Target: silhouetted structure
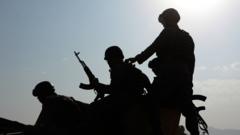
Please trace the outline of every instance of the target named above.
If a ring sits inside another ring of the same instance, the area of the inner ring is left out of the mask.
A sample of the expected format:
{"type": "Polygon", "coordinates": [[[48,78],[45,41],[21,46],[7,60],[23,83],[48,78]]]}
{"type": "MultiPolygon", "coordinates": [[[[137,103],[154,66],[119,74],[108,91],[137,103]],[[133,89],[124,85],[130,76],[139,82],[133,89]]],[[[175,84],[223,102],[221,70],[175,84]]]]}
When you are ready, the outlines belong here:
{"type": "MultiPolygon", "coordinates": [[[[153,69],[153,70],[157,76],[154,80],[153,85],[153,98],[157,101],[154,101],[156,106],[161,105],[165,105],[170,106],[171,112],[175,112],[173,116],[177,114],[177,111],[180,111],[186,118],[186,125],[187,129],[191,132],[191,135],[199,135],[198,126],[198,122],[194,110],[195,106],[192,102],[192,96],[193,92],[192,88],[193,84],[192,82],[194,70],[195,61],[194,50],[194,43],[190,35],[185,31],[180,29],[177,24],[180,19],[180,15],[175,9],[171,8],[165,10],[159,17],[159,22],[164,26],[163,30],[153,43],[148,47],[140,54],[133,58],[130,58],[126,61],[132,63],[137,61],[140,65],[142,63],[156,52],[157,58],[149,64],[149,67],[153,69]],[[167,101],[167,103],[163,102],[167,101]]],[[[161,129],[168,134],[175,134],[173,133],[169,133],[170,129],[165,128],[161,129]]],[[[161,111],[162,107],[160,107],[158,113],[170,114],[161,111]]],[[[171,130],[177,129],[176,125],[175,127],[171,127],[171,130]]]]}

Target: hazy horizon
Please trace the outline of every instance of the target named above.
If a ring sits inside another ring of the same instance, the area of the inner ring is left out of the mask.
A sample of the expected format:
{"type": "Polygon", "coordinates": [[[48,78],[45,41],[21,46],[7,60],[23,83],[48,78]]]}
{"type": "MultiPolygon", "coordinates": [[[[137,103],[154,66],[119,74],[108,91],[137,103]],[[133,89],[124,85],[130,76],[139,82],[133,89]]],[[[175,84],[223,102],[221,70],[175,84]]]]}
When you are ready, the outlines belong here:
{"type": "MultiPolygon", "coordinates": [[[[16,120],[28,124],[34,124],[41,109],[41,104],[31,94],[32,90],[37,83],[44,80],[48,80],[52,82],[56,89],[57,93],[72,96],[78,100],[90,103],[94,98],[94,92],[90,91],[85,91],[78,88],[80,82],[88,82],[87,78],[74,55],[73,51],[81,51],[80,55],[86,62],[101,82],[109,83],[109,68],[103,57],[105,49],[112,45],[117,45],[121,47],[124,53],[126,58],[134,56],[142,51],[153,42],[163,28],[157,20],[158,16],[164,9],[172,7],[177,9],[181,16],[179,27],[190,33],[194,40],[195,44],[196,66],[194,77],[194,93],[205,94],[208,98],[205,103],[198,102],[195,104],[205,105],[207,110],[201,113],[209,125],[216,128],[225,129],[240,129],[240,123],[239,118],[240,110],[239,106],[240,100],[240,57],[239,48],[240,18],[239,11],[240,1],[236,0],[204,0],[191,2],[191,0],[132,0],[103,0],[99,1],[71,0],[0,0],[0,59],[1,63],[0,70],[0,117],[16,120]]],[[[146,62],[141,65],[135,65],[142,70],[152,81],[153,75],[146,62]]]]}

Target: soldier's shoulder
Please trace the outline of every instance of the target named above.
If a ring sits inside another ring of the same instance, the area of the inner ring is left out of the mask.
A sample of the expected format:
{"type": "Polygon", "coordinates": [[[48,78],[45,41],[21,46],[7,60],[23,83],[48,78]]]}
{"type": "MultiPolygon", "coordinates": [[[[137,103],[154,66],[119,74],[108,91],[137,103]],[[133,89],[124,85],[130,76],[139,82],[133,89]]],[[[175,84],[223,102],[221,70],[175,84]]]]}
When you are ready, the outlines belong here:
{"type": "Polygon", "coordinates": [[[185,32],[185,31],[178,28],[163,28],[165,29],[161,32],[159,37],[164,38],[174,37],[177,35],[175,34],[180,35],[187,34],[187,32],[185,32]]]}
{"type": "Polygon", "coordinates": [[[182,30],[181,28],[180,33],[181,35],[185,36],[189,36],[190,38],[190,33],[185,30],[182,30]]]}
{"type": "Polygon", "coordinates": [[[46,102],[50,104],[54,104],[58,103],[67,102],[70,100],[70,97],[69,97],[62,95],[55,95],[47,97],[46,102]]]}
{"type": "Polygon", "coordinates": [[[51,96],[47,96],[46,99],[48,101],[52,101],[57,99],[59,95],[49,95],[51,96]]]}
{"type": "Polygon", "coordinates": [[[132,64],[128,64],[127,62],[126,66],[129,73],[136,75],[140,75],[144,74],[141,70],[134,65],[132,64]]]}

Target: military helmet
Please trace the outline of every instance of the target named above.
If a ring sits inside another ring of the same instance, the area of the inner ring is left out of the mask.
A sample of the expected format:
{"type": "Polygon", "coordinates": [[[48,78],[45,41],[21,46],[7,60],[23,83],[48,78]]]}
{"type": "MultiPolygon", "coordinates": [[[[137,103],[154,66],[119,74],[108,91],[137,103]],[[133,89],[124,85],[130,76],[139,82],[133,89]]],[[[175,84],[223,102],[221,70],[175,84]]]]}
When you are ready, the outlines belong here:
{"type": "Polygon", "coordinates": [[[164,20],[164,22],[173,24],[177,24],[180,19],[180,16],[177,10],[173,8],[169,8],[165,10],[159,15],[159,22],[163,22],[161,21],[164,20]]]}
{"type": "Polygon", "coordinates": [[[105,60],[120,59],[124,59],[124,56],[122,50],[117,46],[112,46],[108,48],[107,48],[105,52],[105,57],[104,58],[105,60]]]}
{"type": "Polygon", "coordinates": [[[32,92],[33,96],[36,96],[34,97],[39,96],[43,96],[48,95],[54,93],[55,90],[53,85],[48,81],[43,81],[39,83],[35,86],[35,87],[32,92]]]}
{"type": "Polygon", "coordinates": [[[153,60],[149,61],[148,66],[148,67],[152,69],[155,68],[159,67],[160,63],[159,58],[154,58],[153,60]]]}

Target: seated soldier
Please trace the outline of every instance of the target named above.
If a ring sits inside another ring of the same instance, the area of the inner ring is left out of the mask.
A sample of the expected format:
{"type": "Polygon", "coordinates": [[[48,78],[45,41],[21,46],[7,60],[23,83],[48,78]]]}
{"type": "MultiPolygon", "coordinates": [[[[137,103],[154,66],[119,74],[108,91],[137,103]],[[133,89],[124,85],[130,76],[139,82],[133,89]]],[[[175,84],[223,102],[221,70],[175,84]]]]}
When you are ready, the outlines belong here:
{"type": "MultiPolygon", "coordinates": [[[[145,92],[145,88],[146,89],[150,86],[150,82],[145,74],[131,64],[127,63],[124,62],[124,56],[121,49],[117,46],[110,46],[105,52],[105,58],[104,58],[107,62],[110,68],[110,75],[111,81],[109,85],[107,85],[100,83],[96,83],[95,89],[101,92],[103,92],[108,94],[110,95],[101,100],[93,103],[92,105],[99,106],[100,108],[96,111],[95,111],[97,115],[101,117],[105,123],[108,123],[105,125],[109,126],[109,123],[115,123],[110,125],[114,126],[112,127],[112,131],[114,132],[114,128],[118,128],[118,132],[120,135],[119,129],[121,129],[123,118],[128,109],[131,108],[132,105],[136,104],[145,92]],[[98,110],[102,110],[102,112],[98,112],[100,111],[98,110]]],[[[108,126],[108,130],[111,129],[108,126]]]]}

